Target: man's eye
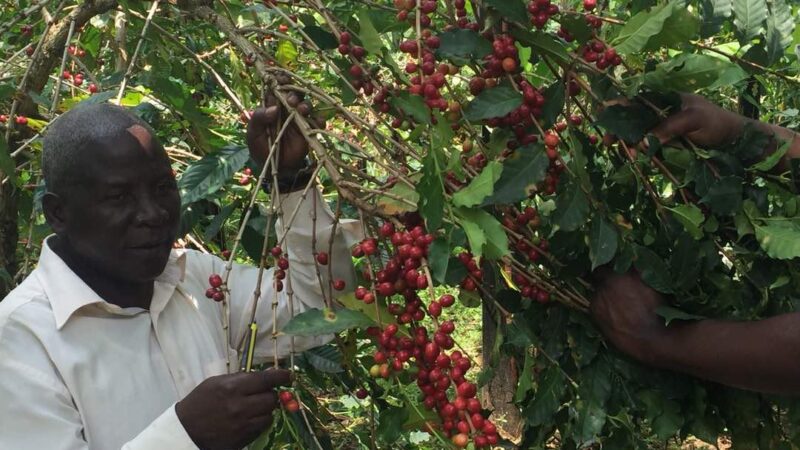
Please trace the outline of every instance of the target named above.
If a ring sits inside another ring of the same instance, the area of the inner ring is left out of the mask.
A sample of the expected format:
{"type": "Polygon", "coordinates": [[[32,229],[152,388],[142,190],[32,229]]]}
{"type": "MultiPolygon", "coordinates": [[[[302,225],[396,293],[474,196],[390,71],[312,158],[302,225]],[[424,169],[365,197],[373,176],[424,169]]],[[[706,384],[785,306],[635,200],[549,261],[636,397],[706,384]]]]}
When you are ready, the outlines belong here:
{"type": "Polygon", "coordinates": [[[124,192],[118,192],[114,193],[110,193],[106,198],[111,201],[121,201],[126,199],[128,194],[124,192]]]}

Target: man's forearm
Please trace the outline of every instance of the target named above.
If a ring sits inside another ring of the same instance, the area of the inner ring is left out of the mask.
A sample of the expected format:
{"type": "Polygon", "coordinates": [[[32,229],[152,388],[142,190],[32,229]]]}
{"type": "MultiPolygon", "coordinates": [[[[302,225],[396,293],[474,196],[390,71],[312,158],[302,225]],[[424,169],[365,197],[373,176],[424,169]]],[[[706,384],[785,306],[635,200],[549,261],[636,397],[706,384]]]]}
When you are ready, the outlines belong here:
{"type": "Polygon", "coordinates": [[[739,322],[710,320],[672,325],[660,340],[640,355],[642,360],[652,365],[685,373],[701,378],[740,388],[768,393],[800,395],[800,313],[793,313],[753,322],[739,322]]]}

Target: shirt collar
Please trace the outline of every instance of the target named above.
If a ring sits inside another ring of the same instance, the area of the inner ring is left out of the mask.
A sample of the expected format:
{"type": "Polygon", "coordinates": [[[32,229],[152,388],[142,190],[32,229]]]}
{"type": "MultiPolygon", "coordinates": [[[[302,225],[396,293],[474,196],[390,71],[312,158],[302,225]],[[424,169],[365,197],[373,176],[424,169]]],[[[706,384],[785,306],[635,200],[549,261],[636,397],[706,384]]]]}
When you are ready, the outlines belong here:
{"type": "MultiPolygon", "coordinates": [[[[43,243],[36,273],[46,295],[50,302],[55,319],[57,329],[61,329],[72,315],[78,310],[88,305],[95,304],[103,304],[108,306],[110,311],[122,312],[124,309],[108,303],[103,299],[79,277],[71,269],[50,247],[49,242],[52,235],[46,238],[43,243]]],[[[156,282],[174,286],[183,281],[185,272],[185,249],[172,249],[169,260],[163,272],[156,278],[156,282]]],[[[155,306],[162,310],[166,303],[167,298],[158,305],[151,304],[151,309],[155,306]]]]}

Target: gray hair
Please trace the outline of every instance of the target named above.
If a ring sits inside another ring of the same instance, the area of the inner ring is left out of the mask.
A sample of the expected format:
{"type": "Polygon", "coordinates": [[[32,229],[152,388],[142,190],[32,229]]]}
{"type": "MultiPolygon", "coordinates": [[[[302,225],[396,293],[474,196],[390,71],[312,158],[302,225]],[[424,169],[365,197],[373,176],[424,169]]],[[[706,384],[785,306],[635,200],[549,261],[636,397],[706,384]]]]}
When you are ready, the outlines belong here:
{"type": "Polygon", "coordinates": [[[65,193],[70,185],[76,182],[81,173],[83,153],[94,146],[105,145],[120,137],[130,126],[139,125],[145,127],[154,137],[155,134],[151,127],[143,120],[124,108],[107,103],[79,105],[58,117],[48,128],[43,138],[42,169],[46,187],[49,192],[60,194],[65,193]]]}

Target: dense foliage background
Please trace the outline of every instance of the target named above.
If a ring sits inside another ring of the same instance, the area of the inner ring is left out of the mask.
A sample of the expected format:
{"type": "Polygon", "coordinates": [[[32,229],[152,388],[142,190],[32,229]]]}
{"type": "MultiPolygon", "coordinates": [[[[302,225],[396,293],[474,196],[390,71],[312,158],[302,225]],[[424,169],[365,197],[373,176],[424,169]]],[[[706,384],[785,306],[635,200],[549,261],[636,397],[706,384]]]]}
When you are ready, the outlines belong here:
{"type": "Polygon", "coordinates": [[[9,0],[0,4],[0,277],[5,293],[31,272],[48,229],[41,214],[40,134],[52,119],[81,102],[115,102],[131,108],[155,127],[173,162],[183,197],[183,224],[179,243],[240,262],[276,264],[266,251],[277,241],[271,223],[281,213],[257,187],[260,174],[242,145],[249,111],[261,104],[264,91],[274,92],[311,143],[325,197],[339,216],[362,220],[373,238],[353,249],[362,291],[325,289],[329,305],[335,296],[348,309],[299,317],[287,333],[341,332],[335,344],[299,354],[292,361],[304,376],[295,390],[304,407],[286,414],[259,444],[309,448],[438,448],[493,445],[526,448],[666,448],[696,437],[712,444],[722,437],[736,448],[797,448],[800,413],[794,401],[750,393],[642,367],[608,348],[587,316],[590,270],[606,264],[621,272],[635,266],[649,285],[670,296],[671,306],[660,311],[668,321],[720,317],[749,320],[797,309],[800,208],[791,175],[772,171],[785,147],[763,162],[756,157],[768,138],[752,130],[724,149],[700,149],[687,141],[665,148],[652,141],[647,151],[636,145],[660,119],[681,106],[676,92],[697,92],[747,116],[793,128],[798,126],[798,6],[784,0],[620,1],[406,0],[169,2],[9,0]],[[400,357],[398,339],[416,337],[422,328],[429,334],[400,357]],[[480,386],[481,407],[468,407],[472,382],[480,386]],[[436,379],[429,374],[435,367],[445,372],[436,379]],[[324,130],[312,118],[328,119],[324,130]],[[454,307],[441,296],[456,295],[454,307]]]}

